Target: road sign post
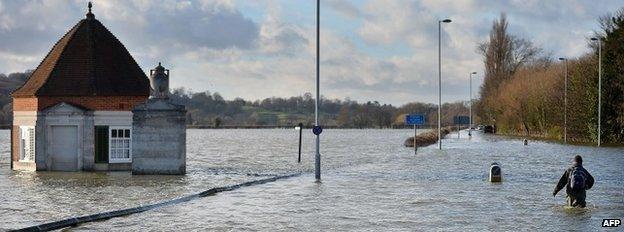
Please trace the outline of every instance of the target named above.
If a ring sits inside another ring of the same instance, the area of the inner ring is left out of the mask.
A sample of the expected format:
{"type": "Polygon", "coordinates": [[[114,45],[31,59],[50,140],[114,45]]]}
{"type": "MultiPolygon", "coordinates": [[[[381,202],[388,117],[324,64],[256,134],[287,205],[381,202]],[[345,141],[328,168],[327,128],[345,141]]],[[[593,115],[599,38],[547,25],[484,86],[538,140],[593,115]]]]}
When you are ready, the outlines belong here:
{"type": "Polygon", "coordinates": [[[414,147],[414,154],[417,154],[417,146],[418,148],[417,143],[417,126],[418,125],[414,124],[414,135],[413,139],[414,147]]]}
{"type": "Polygon", "coordinates": [[[460,138],[460,126],[463,125],[470,124],[470,117],[468,116],[454,116],[453,119],[455,125],[457,125],[458,134],[458,138],[460,138]]]}
{"type": "Polygon", "coordinates": [[[425,121],[425,117],[424,114],[413,114],[409,115],[406,115],[405,120],[405,124],[408,125],[413,125],[414,127],[414,140],[413,138],[414,146],[414,152],[416,155],[417,151],[417,138],[416,140],[417,132],[417,126],[420,125],[424,125],[425,121]]]}

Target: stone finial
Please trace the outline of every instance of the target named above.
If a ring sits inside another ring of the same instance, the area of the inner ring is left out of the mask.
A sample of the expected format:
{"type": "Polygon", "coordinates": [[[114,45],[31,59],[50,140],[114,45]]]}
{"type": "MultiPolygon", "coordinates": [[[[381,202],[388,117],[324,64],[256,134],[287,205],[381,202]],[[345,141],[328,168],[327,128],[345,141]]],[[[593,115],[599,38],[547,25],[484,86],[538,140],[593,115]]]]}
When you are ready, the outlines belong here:
{"type": "Polygon", "coordinates": [[[94,19],[94,15],[91,10],[92,8],[92,3],[90,0],[88,3],[88,13],[86,15],[88,20],[89,19],[94,19]]]}
{"type": "Polygon", "coordinates": [[[169,90],[169,70],[164,68],[159,61],[158,66],[154,69],[150,70],[150,81],[151,91],[150,98],[168,99],[169,90]]]}

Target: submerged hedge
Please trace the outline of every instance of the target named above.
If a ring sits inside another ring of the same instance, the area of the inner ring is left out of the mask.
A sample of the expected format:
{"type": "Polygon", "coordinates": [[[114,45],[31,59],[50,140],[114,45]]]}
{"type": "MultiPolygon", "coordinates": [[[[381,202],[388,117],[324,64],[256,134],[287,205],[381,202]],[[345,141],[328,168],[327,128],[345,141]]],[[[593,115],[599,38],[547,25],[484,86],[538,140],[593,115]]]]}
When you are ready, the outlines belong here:
{"type": "MultiPolygon", "coordinates": [[[[429,146],[427,145],[435,144],[438,140],[438,135],[437,130],[432,130],[424,133],[422,133],[416,136],[416,143],[418,147],[429,146]]],[[[414,147],[414,136],[407,138],[403,144],[407,147],[414,147]]],[[[446,128],[442,128],[441,132],[442,138],[443,138],[453,130],[451,127],[444,127],[446,128]]]]}

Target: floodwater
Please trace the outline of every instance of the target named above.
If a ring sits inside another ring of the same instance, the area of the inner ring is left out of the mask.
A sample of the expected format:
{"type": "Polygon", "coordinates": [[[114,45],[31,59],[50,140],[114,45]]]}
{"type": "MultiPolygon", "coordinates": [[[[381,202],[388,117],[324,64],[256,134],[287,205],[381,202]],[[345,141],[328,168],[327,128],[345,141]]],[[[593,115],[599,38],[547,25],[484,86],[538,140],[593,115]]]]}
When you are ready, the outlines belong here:
{"type": "Polygon", "coordinates": [[[0,131],[0,229],[14,229],[60,219],[168,200],[208,189],[276,175],[304,172],[301,176],[244,188],[124,217],[83,224],[67,231],[193,231],[215,230],[290,231],[295,230],[314,231],[361,230],[368,231],[447,231],[451,230],[474,231],[549,231],[566,230],[591,231],[602,230],[601,223],[604,218],[624,218],[624,148],[597,148],[530,141],[527,147],[519,140],[477,133],[469,141],[464,131],[459,140],[453,132],[443,140],[444,150],[439,151],[435,145],[419,149],[417,154],[402,145],[405,138],[413,134],[412,130],[325,130],[322,135],[323,181],[315,184],[313,175],[314,141],[311,132],[305,131],[301,165],[296,163],[298,131],[283,129],[261,130],[188,130],[187,163],[188,174],[184,176],[133,176],[126,172],[79,173],[25,172],[10,171],[8,162],[9,144],[8,131],[0,131]],[[553,188],[575,154],[583,155],[586,167],[596,179],[595,187],[588,191],[588,207],[584,209],[564,209],[565,193],[552,197],[553,188]],[[487,170],[491,162],[499,162],[503,171],[503,184],[487,183],[487,170]]]}

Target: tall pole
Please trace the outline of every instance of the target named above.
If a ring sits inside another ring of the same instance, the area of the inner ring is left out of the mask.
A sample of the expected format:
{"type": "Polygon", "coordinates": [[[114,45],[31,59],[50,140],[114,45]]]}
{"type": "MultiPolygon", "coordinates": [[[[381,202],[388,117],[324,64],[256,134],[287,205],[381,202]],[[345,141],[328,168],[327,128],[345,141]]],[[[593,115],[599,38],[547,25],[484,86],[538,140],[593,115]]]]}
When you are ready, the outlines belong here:
{"type": "MultiPolygon", "coordinates": [[[[315,113],[315,126],[320,126],[319,119],[319,115],[320,93],[320,36],[320,0],[317,0],[316,25],[316,90],[315,113]]],[[[321,158],[319,148],[320,150],[320,134],[316,134],[316,143],[315,166],[315,177],[318,182],[321,178],[321,158]]]]}
{"type": "Polygon", "coordinates": [[[599,74],[598,93],[598,138],[598,142],[597,140],[598,148],[601,144],[601,82],[602,74],[601,70],[602,65],[601,60],[602,55],[601,54],[601,41],[602,40],[598,39],[599,49],[599,74]]]}
{"type": "Polygon", "coordinates": [[[564,86],[565,90],[563,92],[563,143],[568,143],[568,60],[564,58],[565,69],[565,73],[564,86]]]}
{"type": "Polygon", "coordinates": [[[438,120],[438,143],[440,151],[442,149],[441,124],[441,24],[444,23],[449,23],[452,21],[449,19],[445,19],[443,20],[439,20],[438,23],[438,46],[438,52],[439,58],[438,56],[439,72],[439,89],[438,120]]]}
{"type": "Polygon", "coordinates": [[[564,62],[564,143],[567,144],[567,95],[568,87],[567,89],[568,70],[568,66],[567,59],[562,57],[558,59],[564,62]]]}
{"type": "Polygon", "coordinates": [[[567,95],[568,87],[567,89],[568,70],[567,60],[568,59],[564,60],[565,66],[565,78],[564,82],[565,82],[564,86],[565,90],[564,91],[564,143],[567,144],[567,95]]]}
{"type": "Polygon", "coordinates": [[[442,21],[439,21],[438,29],[439,29],[438,43],[439,47],[438,51],[439,57],[438,61],[439,67],[439,95],[438,114],[438,143],[440,151],[442,149],[441,134],[441,25],[442,21]]]}
{"type": "Polygon", "coordinates": [[[593,41],[597,41],[598,43],[598,60],[599,66],[598,64],[599,71],[598,76],[599,80],[598,85],[598,121],[597,136],[598,140],[597,142],[597,146],[600,147],[601,143],[601,83],[602,73],[601,69],[602,69],[601,57],[602,59],[601,50],[602,45],[600,37],[594,37],[590,39],[593,41]]]}
{"type": "Polygon", "coordinates": [[[469,99],[470,103],[469,108],[469,115],[470,119],[469,126],[469,136],[471,136],[472,126],[472,73],[470,73],[469,78],[469,89],[470,95],[469,99]]]}

